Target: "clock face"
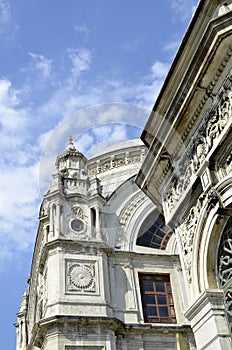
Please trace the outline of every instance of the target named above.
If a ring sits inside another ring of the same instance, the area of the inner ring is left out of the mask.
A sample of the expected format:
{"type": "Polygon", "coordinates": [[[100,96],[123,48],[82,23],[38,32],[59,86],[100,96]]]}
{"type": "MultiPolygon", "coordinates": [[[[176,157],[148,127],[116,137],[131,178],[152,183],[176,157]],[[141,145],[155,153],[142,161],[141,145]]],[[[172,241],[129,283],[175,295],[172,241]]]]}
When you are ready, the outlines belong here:
{"type": "Polygon", "coordinates": [[[83,231],[84,229],[84,225],[82,221],[77,219],[73,219],[75,220],[72,220],[71,225],[72,230],[76,231],[77,232],[83,231]]]}

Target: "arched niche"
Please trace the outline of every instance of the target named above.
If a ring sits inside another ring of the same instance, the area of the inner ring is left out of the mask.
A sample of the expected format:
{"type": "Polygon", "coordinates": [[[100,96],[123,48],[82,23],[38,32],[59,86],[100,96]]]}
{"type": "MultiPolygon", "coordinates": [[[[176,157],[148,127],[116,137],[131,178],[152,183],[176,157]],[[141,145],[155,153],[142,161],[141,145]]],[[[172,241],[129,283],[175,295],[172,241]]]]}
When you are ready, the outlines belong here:
{"type": "Polygon", "coordinates": [[[219,289],[216,276],[217,263],[217,253],[221,236],[224,228],[232,211],[231,210],[232,205],[231,186],[231,181],[228,187],[228,178],[220,182],[215,188],[215,190],[212,194],[208,193],[203,198],[203,203],[197,219],[197,225],[194,238],[192,260],[191,277],[192,275],[191,289],[192,297],[197,298],[203,291],[211,289],[219,289]]]}

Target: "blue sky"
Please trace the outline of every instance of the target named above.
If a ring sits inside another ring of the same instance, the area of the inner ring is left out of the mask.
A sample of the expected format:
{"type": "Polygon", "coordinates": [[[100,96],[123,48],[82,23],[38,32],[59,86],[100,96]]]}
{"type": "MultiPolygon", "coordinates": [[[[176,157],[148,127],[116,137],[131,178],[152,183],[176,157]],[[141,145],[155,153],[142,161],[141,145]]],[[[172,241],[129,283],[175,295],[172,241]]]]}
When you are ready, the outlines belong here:
{"type": "Polygon", "coordinates": [[[116,0],[70,0],[66,1],[42,0],[0,0],[0,145],[1,149],[0,168],[0,190],[1,194],[0,211],[0,273],[1,277],[0,334],[0,348],[5,349],[15,349],[15,331],[12,325],[16,320],[15,314],[18,308],[30,270],[31,257],[38,223],[37,219],[41,196],[47,189],[57,153],[63,151],[71,132],[79,149],[89,156],[107,144],[109,139],[113,142],[138,137],[156,97],[196,6],[198,0],[116,0]]]}

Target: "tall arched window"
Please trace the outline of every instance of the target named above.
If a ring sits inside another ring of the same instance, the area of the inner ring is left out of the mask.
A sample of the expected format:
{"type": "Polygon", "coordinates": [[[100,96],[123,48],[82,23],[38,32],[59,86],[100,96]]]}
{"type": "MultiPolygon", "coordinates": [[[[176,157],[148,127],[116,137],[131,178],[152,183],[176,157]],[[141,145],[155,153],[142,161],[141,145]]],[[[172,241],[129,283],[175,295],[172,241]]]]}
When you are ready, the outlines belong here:
{"type": "Polygon", "coordinates": [[[223,231],[220,242],[218,251],[217,262],[217,278],[219,287],[222,288],[224,293],[225,307],[227,314],[231,335],[232,337],[232,217],[230,217],[223,231]]]}
{"type": "Polygon", "coordinates": [[[159,249],[165,250],[165,249],[170,238],[173,232],[169,227],[165,225],[165,223],[163,215],[156,212],[153,212],[145,221],[141,227],[138,236],[136,243],[136,244],[141,246],[159,249]]]}

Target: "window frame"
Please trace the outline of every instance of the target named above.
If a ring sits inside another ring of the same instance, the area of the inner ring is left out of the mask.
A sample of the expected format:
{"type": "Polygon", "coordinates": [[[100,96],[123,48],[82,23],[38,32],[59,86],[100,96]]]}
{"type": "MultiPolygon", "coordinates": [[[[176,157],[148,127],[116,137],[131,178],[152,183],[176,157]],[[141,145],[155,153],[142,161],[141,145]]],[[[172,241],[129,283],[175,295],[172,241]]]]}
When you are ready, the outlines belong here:
{"type": "Polygon", "coordinates": [[[172,237],[173,231],[169,227],[165,225],[165,221],[163,215],[159,214],[158,218],[154,221],[152,225],[141,235],[138,236],[136,240],[136,245],[155,249],[165,250],[170,238],[172,237]]]}
{"type": "Polygon", "coordinates": [[[171,286],[170,275],[168,274],[157,274],[140,272],[138,278],[139,276],[139,281],[141,298],[144,320],[145,323],[154,323],[161,324],[159,323],[172,324],[176,324],[177,322],[175,309],[174,304],[174,300],[171,286]],[[145,289],[145,284],[146,282],[150,283],[150,290],[145,289]],[[148,297],[153,298],[154,302],[149,304],[147,301],[148,297]],[[166,302],[161,304],[160,300],[164,298],[165,296],[166,302]],[[149,309],[155,311],[155,314],[150,314],[149,309]],[[161,289],[162,284],[159,284],[159,282],[163,282],[163,287],[161,289]],[[162,311],[166,315],[161,315],[162,311]],[[151,283],[153,288],[151,291],[151,283]]]}

